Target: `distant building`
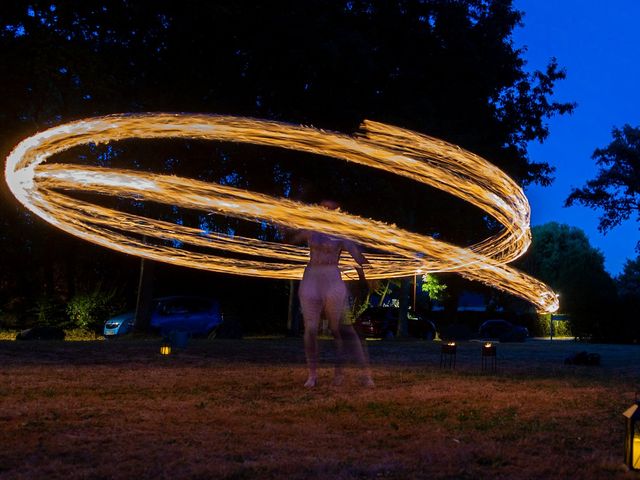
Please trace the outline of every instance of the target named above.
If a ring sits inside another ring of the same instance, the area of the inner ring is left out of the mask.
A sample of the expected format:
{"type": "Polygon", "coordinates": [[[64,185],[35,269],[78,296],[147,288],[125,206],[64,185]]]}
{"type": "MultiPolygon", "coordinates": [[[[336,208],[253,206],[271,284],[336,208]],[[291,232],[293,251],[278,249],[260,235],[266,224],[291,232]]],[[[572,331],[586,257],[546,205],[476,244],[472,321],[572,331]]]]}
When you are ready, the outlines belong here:
{"type": "MultiPolygon", "coordinates": [[[[464,290],[459,297],[457,309],[458,312],[483,312],[487,311],[489,304],[487,297],[483,294],[476,292],[464,290]]],[[[445,306],[440,302],[435,302],[431,311],[443,311],[445,306]]],[[[493,307],[493,311],[503,311],[503,307],[493,307]]]]}

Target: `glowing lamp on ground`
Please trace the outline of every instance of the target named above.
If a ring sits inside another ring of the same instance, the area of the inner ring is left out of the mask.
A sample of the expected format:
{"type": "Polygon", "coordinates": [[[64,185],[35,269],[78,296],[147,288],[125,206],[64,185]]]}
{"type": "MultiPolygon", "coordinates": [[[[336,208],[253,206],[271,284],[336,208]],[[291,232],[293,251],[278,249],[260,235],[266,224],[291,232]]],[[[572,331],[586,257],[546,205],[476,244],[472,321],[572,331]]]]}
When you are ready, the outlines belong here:
{"type": "Polygon", "coordinates": [[[497,347],[490,342],[486,342],[482,347],[481,352],[481,367],[483,371],[487,370],[495,372],[497,368],[497,347]]]}
{"type": "Polygon", "coordinates": [[[640,470],[640,402],[638,399],[636,393],[636,400],[634,404],[626,410],[623,414],[626,420],[626,424],[624,452],[625,463],[630,470],[640,470]]]}
{"type": "Polygon", "coordinates": [[[440,365],[441,368],[445,367],[448,368],[455,368],[456,360],[457,346],[455,342],[448,342],[442,344],[441,350],[440,365]]]}
{"type": "Polygon", "coordinates": [[[160,354],[163,355],[170,355],[171,353],[171,345],[169,342],[165,342],[161,344],[160,350],[160,354]]]}

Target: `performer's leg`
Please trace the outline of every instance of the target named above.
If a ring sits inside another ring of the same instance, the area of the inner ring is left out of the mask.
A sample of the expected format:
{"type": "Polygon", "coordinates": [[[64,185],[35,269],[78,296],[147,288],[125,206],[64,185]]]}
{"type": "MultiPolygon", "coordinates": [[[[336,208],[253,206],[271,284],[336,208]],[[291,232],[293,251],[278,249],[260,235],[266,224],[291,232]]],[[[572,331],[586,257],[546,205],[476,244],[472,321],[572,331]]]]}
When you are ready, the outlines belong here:
{"type": "Polygon", "coordinates": [[[305,353],[309,374],[304,387],[315,387],[317,382],[317,372],[318,354],[317,335],[322,307],[322,303],[320,299],[306,296],[301,292],[300,297],[301,307],[303,312],[304,324],[304,339],[305,353]]]}
{"type": "Polygon", "coordinates": [[[363,347],[362,341],[352,325],[346,325],[342,324],[340,329],[343,340],[349,351],[352,352],[356,359],[362,370],[362,376],[361,380],[364,386],[374,386],[374,383],[371,374],[369,363],[368,355],[365,347],[363,347]]]}
{"type": "Polygon", "coordinates": [[[343,339],[341,335],[341,324],[345,313],[346,303],[346,289],[342,280],[339,280],[340,283],[335,285],[329,292],[325,301],[324,308],[334,340],[336,355],[336,359],[334,385],[338,385],[342,384],[344,377],[343,367],[344,363],[344,352],[343,339]]]}

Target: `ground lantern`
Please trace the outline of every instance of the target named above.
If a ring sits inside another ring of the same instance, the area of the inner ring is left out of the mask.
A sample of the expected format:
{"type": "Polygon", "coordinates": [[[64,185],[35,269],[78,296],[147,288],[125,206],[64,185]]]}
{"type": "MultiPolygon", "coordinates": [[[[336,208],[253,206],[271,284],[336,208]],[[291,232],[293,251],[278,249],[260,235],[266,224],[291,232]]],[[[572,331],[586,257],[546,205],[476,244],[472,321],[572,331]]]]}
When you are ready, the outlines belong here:
{"type": "Polygon", "coordinates": [[[640,403],[636,395],[636,400],[635,404],[628,408],[623,414],[626,420],[625,443],[624,449],[625,463],[631,470],[640,470],[640,403]]]}
{"type": "Polygon", "coordinates": [[[168,342],[163,342],[161,345],[160,350],[160,354],[163,355],[170,355],[171,353],[171,344],[168,342]]]}

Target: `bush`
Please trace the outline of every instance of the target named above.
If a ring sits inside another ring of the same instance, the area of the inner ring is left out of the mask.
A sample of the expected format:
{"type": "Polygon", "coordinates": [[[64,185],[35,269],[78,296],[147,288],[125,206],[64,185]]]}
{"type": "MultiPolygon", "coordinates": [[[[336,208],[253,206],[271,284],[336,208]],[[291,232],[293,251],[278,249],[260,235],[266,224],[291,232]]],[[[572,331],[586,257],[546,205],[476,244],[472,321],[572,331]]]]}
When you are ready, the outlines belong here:
{"type": "Polygon", "coordinates": [[[67,304],[66,311],[69,317],[70,328],[76,328],[84,330],[98,330],[108,318],[114,315],[123,309],[123,305],[116,301],[116,291],[103,291],[98,287],[93,292],[75,295],[67,304]]]}
{"type": "Polygon", "coordinates": [[[37,299],[34,306],[28,310],[27,314],[28,322],[33,324],[28,326],[58,326],[65,323],[65,310],[63,301],[55,296],[43,295],[37,299]]]}
{"type": "Polygon", "coordinates": [[[0,329],[0,341],[15,340],[16,336],[17,335],[19,331],[11,329],[0,329]]]}
{"type": "MultiPolygon", "coordinates": [[[[90,331],[81,329],[64,330],[66,341],[89,341],[104,340],[104,336],[98,334],[94,331],[90,331]]],[[[0,329],[0,341],[11,341],[16,340],[17,335],[19,334],[21,330],[11,329],[0,329]]]]}
{"type": "MultiPolygon", "coordinates": [[[[550,328],[551,314],[539,314],[531,331],[532,336],[537,336],[546,337],[550,336],[550,328]]],[[[554,323],[554,329],[553,336],[559,337],[574,336],[571,327],[570,320],[556,320],[554,323]]]]}
{"type": "Polygon", "coordinates": [[[11,329],[17,328],[19,324],[18,316],[14,313],[4,311],[0,311],[0,328],[11,329]]]}
{"type": "Polygon", "coordinates": [[[69,341],[87,341],[104,340],[104,336],[95,332],[95,330],[91,331],[77,328],[65,331],[66,336],[65,339],[69,341]]]}

